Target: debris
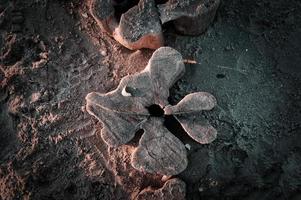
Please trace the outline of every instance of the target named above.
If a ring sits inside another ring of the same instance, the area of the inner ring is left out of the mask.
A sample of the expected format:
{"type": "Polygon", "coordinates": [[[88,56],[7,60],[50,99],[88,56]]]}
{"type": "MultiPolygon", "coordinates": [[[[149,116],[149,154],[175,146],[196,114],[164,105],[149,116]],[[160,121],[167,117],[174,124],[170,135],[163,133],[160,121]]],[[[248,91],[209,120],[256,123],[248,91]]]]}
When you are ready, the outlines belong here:
{"type": "Polygon", "coordinates": [[[185,144],[186,149],[190,150],[191,149],[191,145],[189,144],[185,144]]]}
{"type": "Polygon", "coordinates": [[[40,92],[36,92],[31,94],[30,104],[37,102],[40,98],[41,97],[41,93],[40,92]]]}
{"type": "Polygon", "coordinates": [[[93,17],[96,21],[98,25],[99,26],[100,26],[102,30],[110,34],[112,34],[112,30],[118,25],[117,22],[114,17],[114,8],[110,0],[92,0],[90,6],[90,12],[93,17]]]}
{"type": "Polygon", "coordinates": [[[87,13],[82,13],[82,15],[84,18],[88,18],[88,17],[87,13]]]}
{"type": "Polygon", "coordinates": [[[183,34],[196,35],[203,33],[208,27],[214,19],[220,0],[206,0],[202,1],[192,0],[185,1],[175,0],[170,0],[164,3],[153,0],[140,0],[137,6],[134,2],[126,1],[122,2],[118,1],[100,0],[92,0],[90,7],[91,14],[94,18],[101,29],[114,37],[114,39],[126,47],[133,50],[144,48],[156,49],[164,45],[164,40],[162,30],[162,25],[172,20],[176,29],[183,34]]]}

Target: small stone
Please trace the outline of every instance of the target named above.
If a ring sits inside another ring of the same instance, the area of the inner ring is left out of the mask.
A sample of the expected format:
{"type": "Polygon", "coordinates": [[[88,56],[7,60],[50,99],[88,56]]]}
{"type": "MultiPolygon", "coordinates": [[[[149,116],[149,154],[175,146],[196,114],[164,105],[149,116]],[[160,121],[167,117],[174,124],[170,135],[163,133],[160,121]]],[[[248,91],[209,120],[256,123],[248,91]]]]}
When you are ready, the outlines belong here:
{"type": "Polygon", "coordinates": [[[189,144],[185,144],[186,149],[190,150],[191,149],[191,145],[189,144]]]}
{"type": "Polygon", "coordinates": [[[45,43],[42,41],[40,41],[39,43],[39,47],[44,53],[47,49],[45,43]]]}
{"type": "Polygon", "coordinates": [[[43,59],[47,60],[48,58],[48,53],[46,52],[41,52],[39,55],[40,58],[43,59]]]}
{"type": "Polygon", "coordinates": [[[117,25],[118,25],[115,19],[114,12],[114,8],[111,0],[92,0],[90,4],[90,12],[93,17],[96,21],[99,26],[100,26],[102,30],[110,34],[112,34],[112,32],[117,25]]]}
{"type": "Polygon", "coordinates": [[[102,50],[101,53],[102,56],[107,56],[107,52],[104,50],[102,50]]]}
{"type": "Polygon", "coordinates": [[[84,18],[88,18],[88,17],[87,13],[82,13],[82,15],[84,18]]]}
{"type": "Polygon", "coordinates": [[[204,190],[204,188],[203,187],[199,187],[198,191],[199,189],[199,192],[203,192],[204,190]]]}
{"type": "Polygon", "coordinates": [[[229,45],[225,47],[225,50],[228,51],[232,50],[231,46],[229,45]]]}

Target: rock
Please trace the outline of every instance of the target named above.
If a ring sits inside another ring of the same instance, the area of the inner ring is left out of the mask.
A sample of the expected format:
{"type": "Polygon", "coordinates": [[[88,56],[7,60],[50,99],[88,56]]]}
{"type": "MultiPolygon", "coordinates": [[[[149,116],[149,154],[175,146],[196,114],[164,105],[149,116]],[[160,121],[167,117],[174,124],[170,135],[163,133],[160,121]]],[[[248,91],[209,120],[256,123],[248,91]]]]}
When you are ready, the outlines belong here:
{"type": "MultiPolygon", "coordinates": [[[[145,122],[146,118],[144,115],[140,115],[136,114],[130,115],[126,113],[122,113],[114,112],[103,106],[101,104],[98,100],[100,99],[101,95],[94,93],[89,93],[86,98],[87,103],[86,108],[89,114],[94,116],[103,123],[103,128],[101,132],[102,139],[110,146],[115,147],[126,143],[133,139],[136,132],[140,129],[140,125],[145,122]]],[[[105,102],[103,99],[101,102],[105,102]]]]}
{"type": "Polygon", "coordinates": [[[114,33],[113,32],[113,37],[119,42],[126,47],[133,50],[138,49],[145,48],[156,49],[164,45],[163,35],[162,32],[159,15],[154,0],[140,0],[139,4],[133,7],[121,16],[120,22],[118,27],[114,33]]]}
{"type": "Polygon", "coordinates": [[[179,179],[169,179],[163,186],[163,187],[157,190],[155,190],[150,187],[147,188],[141,191],[137,197],[136,200],[184,200],[185,198],[186,188],[186,184],[182,181],[179,179]]]}
{"type": "Polygon", "coordinates": [[[105,124],[102,133],[102,138],[111,146],[116,146],[127,143],[134,137],[135,133],[147,119],[150,114],[147,109],[147,107],[154,104],[158,104],[163,107],[168,104],[169,88],[183,73],[184,67],[180,53],[173,49],[168,47],[164,47],[157,50],[153,55],[144,71],[133,75],[129,75],[123,78],[116,90],[113,91],[106,94],[102,94],[93,92],[87,95],[86,99],[87,103],[87,111],[105,124]],[[130,95],[124,96],[124,90],[130,95]]]}
{"type": "Polygon", "coordinates": [[[192,35],[197,35],[203,33],[208,27],[214,19],[216,11],[220,4],[220,0],[189,0],[185,1],[177,0],[169,0],[167,3],[158,5],[158,8],[160,13],[160,17],[163,24],[169,21],[173,21],[176,29],[183,34],[192,35]]]}

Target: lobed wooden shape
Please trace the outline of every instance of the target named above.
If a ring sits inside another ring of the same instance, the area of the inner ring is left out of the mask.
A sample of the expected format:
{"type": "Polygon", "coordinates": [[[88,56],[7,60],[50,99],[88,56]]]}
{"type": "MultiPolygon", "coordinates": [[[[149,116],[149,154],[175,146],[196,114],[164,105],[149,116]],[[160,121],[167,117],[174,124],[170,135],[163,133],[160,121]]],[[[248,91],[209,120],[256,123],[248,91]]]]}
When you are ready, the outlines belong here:
{"type": "Polygon", "coordinates": [[[205,92],[198,92],[187,95],[176,105],[172,106],[168,104],[169,91],[170,87],[184,74],[185,70],[181,54],[175,50],[169,47],[161,47],[154,52],[145,69],[139,73],[124,77],[116,89],[105,94],[93,92],[86,95],[86,110],[92,115],[102,122],[103,126],[101,134],[104,141],[110,146],[116,147],[128,143],[134,138],[135,134],[138,130],[143,129],[144,133],[140,139],[138,146],[132,154],[131,164],[137,170],[165,175],[176,175],[183,171],[187,166],[187,153],[184,144],[168,130],[163,124],[163,118],[151,116],[147,108],[155,104],[160,106],[164,111],[165,115],[173,115],[180,123],[189,136],[199,143],[204,144],[212,142],[217,136],[217,131],[205,120],[196,117],[195,114],[203,110],[211,110],[216,104],[216,100],[213,95],[205,92]]]}
{"type": "MultiPolygon", "coordinates": [[[[202,33],[206,30],[213,20],[221,0],[170,0],[165,3],[157,3],[160,1],[150,0],[140,0],[137,6],[135,5],[127,11],[121,15],[120,21],[116,20],[114,6],[119,5],[113,0],[92,0],[90,6],[90,11],[100,27],[115,38],[120,43],[131,50],[145,48],[156,49],[164,45],[164,40],[162,30],[162,25],[172,20],[176,29],[183,34],[192,35],[197,35],[202,33]]],[[[131,0],[123,0],[121,3],[129,2],[131,0]]]]}

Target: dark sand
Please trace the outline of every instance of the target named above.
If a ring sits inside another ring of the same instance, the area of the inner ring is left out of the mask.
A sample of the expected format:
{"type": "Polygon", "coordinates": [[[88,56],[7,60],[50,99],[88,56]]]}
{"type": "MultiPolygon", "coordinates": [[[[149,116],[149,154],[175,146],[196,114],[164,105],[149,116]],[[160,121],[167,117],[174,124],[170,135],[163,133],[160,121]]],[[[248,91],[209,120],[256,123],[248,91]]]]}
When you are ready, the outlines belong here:
{"type": "MultiPolygon", "coordinates": [[[[107,150],[99,135],[102,125],[84,111],[85,97],[91,91],[107,92],[115,88],[123,76],[134,73],[143,69],[151,55],[151,50],[131,51],[126,49],[106,35],[102,33],[90,15],[86,4],[79,0],[68,1],[48,0],[0,0],[0,44],[1,50],[0,85],[0,199],[37,199],[41,200],[60,199],[129,199],[148,186],[159,188],[164,184],[159,177],[136,172],[128,163],[132,145],[127,145],[120,148],[107,150]],[[24,21],[19,17],[22,12],[24,21]]],[[[218,130],[218,139],[208,145],[200,145],[184,135],[177,136],[186,144],[190,144],[188,168],[177,177],[185,181],[187,186],[186,199],[241,199],[245,200],[262,199],[301,199],[301,16],[301,3],[297,0],[288,1],[284,0],[223,0],[214,23],[204,35],[197,37],[182,36],[177,34],[171,26],[167,26],[165,31],[166,45],[173,47],[182,53],[184,58],[196,61],[200,64],[186,64],[186,74],[171,90],[170,102],[175,103],[188,93],[195,91],[206,91],[211,93],[218,99],[218,107],[211,112],[204,114],[218,130]]]]}

